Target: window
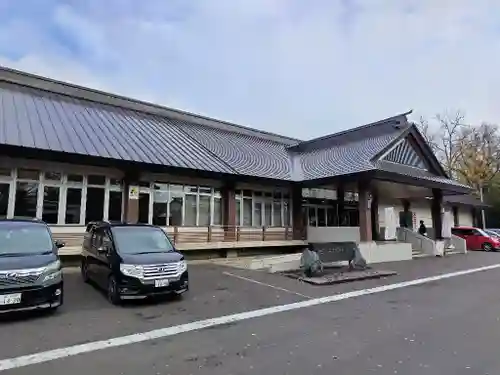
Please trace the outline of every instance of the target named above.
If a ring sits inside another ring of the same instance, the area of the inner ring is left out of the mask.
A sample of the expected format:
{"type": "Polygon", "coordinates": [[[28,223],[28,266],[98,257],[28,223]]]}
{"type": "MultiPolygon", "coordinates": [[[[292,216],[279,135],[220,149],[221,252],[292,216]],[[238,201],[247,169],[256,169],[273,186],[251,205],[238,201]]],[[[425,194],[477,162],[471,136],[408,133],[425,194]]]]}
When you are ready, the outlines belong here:
{"type": "Polygon", "coordinates": [[[290,217],[289,202],[288,200],[284,200],[283,203],[283,215],[284,223],[283,223],[285,227],[289,227],[290,225],[290,217]]]}
{"type": "Polygon", "coordinates": [[[12,175],[12,169],[8,168],[0,167],[0,176],[3,177],[11,177],[12,175]]]}
{"type": "Polygon", "coordinates": [[[103,220],[104,206],[105,192],[104,188],[88,187],[87,190],[85,213],[85,223],[92,221],[96,221],[103,220]]]}
{"type": "Polygon", "coordinates": [[[158,191],[154,191],[153,196],[153,213],[152,224],[160,226],[167,226],[168,209],[169,195],[168,190],[168,186],[164,187],[164,186],[155,185],[155,188],[165,188],[165,190],[158,191]]]}
{"type": "Polygon", "coordinates": [[[88,175],[87,180],[88,185],[105,185],[106,179],[106,177],[105,176],[97,175],[88,175]]]}
{"type": "Polygon", "coordinates": [[[280,227],[282,226],[281,207],[281,201],[276,201],[276,199],[273,203],[273,221],[272,225],[276,227],[280,227]]]}
{"type": "Polygon", "coordinates": [[[308,207],[308,225],[313,227],[317,226],[317,220],[316,211],[316,207],[308,207]]]}
{"type": "Polygon", "coordinates": [[[170,208],[169,226],[182,226],[183,224],[184,199],[184,194],[182,185],[174,185],[169,185],[170,193],[169,210],[170,208]]]}
{"type": "Polygon", "coordinates": [[[241,226],[241,200],[236,200],[236,221],[235,219],[236,226],[241,226]]]}
{"type": "MultiPolygon", "coordinates": [[[[244,198],[243,201],[243,226],[252,226],[252,201],[253,200],[244,198]]],[[[260,219],[258,222],[260,223],[260,219]]]]}
{"type": "Polygon", "coordinates": [[[58,172],[44,172],[44,181],[59,182],[61,182],[62,177],[62,173],[58,172]]]}
{"type": "Polygon", "coordinates": [[[15,217],[19,217],[36,218],[37,203],[38,187],[38,182],[34,183],[24,182],[17,182],[16,187],[15,207],[14,214],[15,217]]]}
{"type": "Polygon", "coordinates": [[[49,224],[58,224],[59,193],[60,187],[45,186],[44,189],[43,199],[42,216],[43,221],[49,224]]]}
{"type": "Polygon", "coordinates": [[[196,226],[197,208],[197,196],[195,195],[187,194],[185,197],[185,210],[184,225],[187,226],[196,226]]]}
{"type": "Polygon", "coordinates": [[[259,201],[254,203],[254,226],[260,227],[261,225],[262,227],[262,214],[263,206],[262,202],[259,201]]]}
{"type": "Polygon", "coordinates": [[[263,225],[267,226],[271,226],[272,224],[272,205],[271,201],[267,200],[265,204],[265,220],[263,224],[263,225]]]}
{"type": "Polygon", "coordinates": [[[82,188],[73,188],[67,187],[66,198],[65,221],[66,224],[80,224],[81,207],[82,193],[82,188]]]}
{"type": "Polygon", "coordinates": [[[221,198],[219,197],[214,197],[213,218],[213,225],[222,225],[222,205],[221,198]]]}
{"type": "Polygon", "coordinates": [[[10,191],[10,184],[6,183],[0,183],[0,217],[6,217],[8,212],[9,193],[10,191]]]}
{"type": "Polygon", "coordinates": [[[139,197],[139,205],[138,222],[141,223],[145,224],[149,223],[149,209],[150,195],[148,191],[148,193],[142,192],[140,192],[139,197]]]}
{"type": "Polygon", "coordinates": [[[325,227],[326,225],[326,208],[324,207],[318,207],[317,210],[317,223],[318,227],[325,227]]]}
{"type": "Polygon", "coordinates": [[[111,191],[110,190],[109,195],[108,219],[108,220],[115,221],[121,221],[122,219],[122,202],[123,192],[119,191],[111,191]]]}
{"type": "Polygon", "coordinates": [[[17,177],[18,179],[29,180],[34,180],[38,181],[39,179],[40,172],[38,170],[26,169],[18,169],[17,177]]]}
{"type": "Polygon", "coordinates": [[[78,183],[83,183],[83,176],[81,175],[69,174],[67,177],[67,181],[69,182],[78,183]]]}
{"type": "Polygon", "coordinates": [[[211,223],[211,212],[210,208],[211,196],[207,195],[200,195],[199,198],[199,212],[198,225],[201,226],[209,226],[211,223]]]}

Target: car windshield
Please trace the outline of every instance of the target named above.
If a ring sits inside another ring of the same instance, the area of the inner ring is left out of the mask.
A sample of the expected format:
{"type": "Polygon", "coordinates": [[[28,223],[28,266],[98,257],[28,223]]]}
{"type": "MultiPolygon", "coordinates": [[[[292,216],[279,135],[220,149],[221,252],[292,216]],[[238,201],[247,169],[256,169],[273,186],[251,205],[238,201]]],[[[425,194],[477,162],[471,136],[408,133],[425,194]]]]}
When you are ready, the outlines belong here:
{"type": "Polygon", "coordinates": [[[53,242],[48,229],[45,225],[30,223],[0,223],[0,256],[17,255],[28,255],[38,253],[50,252],[53,251],[53,242]]]}
{"type": "Polygon", "coordinates": [[[499,234],[496,232],[492,230],[485,230],[486,234],[490,236],[497,237],[499,237],[499,234]]]}
{"type": "Polygon", "coordinates": [[[148,253],[157,253],[173,251],[174,250],[172,245],[164,231],[160,228],[150,227],[142,227],[124,226],[122,227],[113,227],[112,231],[117,248],[120,252],[129,254],[148,253]]]}

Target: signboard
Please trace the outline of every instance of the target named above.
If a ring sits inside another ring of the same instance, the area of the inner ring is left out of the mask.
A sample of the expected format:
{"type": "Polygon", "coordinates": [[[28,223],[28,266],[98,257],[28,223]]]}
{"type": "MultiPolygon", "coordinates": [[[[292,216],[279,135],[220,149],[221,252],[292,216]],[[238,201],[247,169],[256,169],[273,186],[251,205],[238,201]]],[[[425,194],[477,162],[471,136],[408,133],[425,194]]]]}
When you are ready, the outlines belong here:
{"type": "Polygon", "coordinates": [[[396,213],[394,207],[386,207],[384,211],[385,217],[384,216],[385,226],[385,240],[395,240],[397,237],[397,220],[396,213]]]}
{"type": "Polygon", "coordinates": [[[129,200],[135,200],[139,199],[139,187],[137,186],[129,186],[129,200]]]}

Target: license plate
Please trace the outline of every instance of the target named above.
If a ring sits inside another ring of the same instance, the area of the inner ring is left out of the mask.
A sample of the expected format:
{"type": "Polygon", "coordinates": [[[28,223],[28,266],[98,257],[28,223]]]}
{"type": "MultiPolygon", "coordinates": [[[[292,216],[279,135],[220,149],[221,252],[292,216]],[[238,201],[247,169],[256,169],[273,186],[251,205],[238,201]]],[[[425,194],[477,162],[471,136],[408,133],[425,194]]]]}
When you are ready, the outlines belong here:
{"type": "Polygon", "coordinates": [[[16,294],[0,295],[0,305],[10,305],[17,304],[21,303],[21,298],[22,294],[20,293],[18,293],[16,294]]]}
{"type": "Polygon", "coordinates": [[[155,280],[155,287],[165,287],[169,285],[169,280],[167,279],[157,279],[159,280],[155,280]]]}

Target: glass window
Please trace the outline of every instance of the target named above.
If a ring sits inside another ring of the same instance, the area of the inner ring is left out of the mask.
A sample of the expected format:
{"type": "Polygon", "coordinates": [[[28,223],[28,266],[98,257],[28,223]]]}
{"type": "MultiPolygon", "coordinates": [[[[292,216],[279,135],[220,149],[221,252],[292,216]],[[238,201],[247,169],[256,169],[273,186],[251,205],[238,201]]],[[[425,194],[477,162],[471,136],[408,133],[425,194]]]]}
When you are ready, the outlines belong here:
{"type": "Polygon", "coordinates": [[[338,220],[335,208],[331,207],[330,207],[328,208],[327,209],[327,226],[331,227],[334,226],[338,226],[338,220]]]}
{"type": "Polygon", "coordinates": [[[215,197],[214,199],[214,203],[213,216],[214,214],[213,221],[213,225],[222,225],[222,203],[220,198],[215,197]]]}
{"type": "Polygon", "coordinates": [[[105,180],[106,180],[105,176],[97,175],[88,175],[87,180],[88,185],[105,185],[105,180]]]}
{"type": "Polygon", "coordinates": [[[139,181],[138,186],[143,187],[149,188],[151,184],[149,181],[139,181]]]}
{"type": "Polygon", "coordinates": [[[8,208],[10,185],[5,183],[0,183],[0,217],[5,217],[7,216],[8,208]]]}
{"type": "Polygon", "coordinates": [[[200,195],[199,198],[199,220],[198,225],[201,226],[209,226],[211,222],[210,213],[210,204],[211,198],[210,196],[200,195]]]}
{"type": "Polygon", "coordinates": [[[254,205],[254,226],[258,227],[262,226],[262,202],[255,202],[254,205]]]}
{"type": "Polygon", "coordinates": [[[252,198],[252,191],[250,190],[243,190],[243,196],[245,197],[252,198]]]}
{"type": "Polygon", "coordinates": [[[270,202],[266,202],[265,205],[265,221],[263,225],[267,226],[271,226],[272,224],[272,203],[270,202]]]}
{"type": "Polygon", "coordinates": [[[181,189],[177,189],[175,185],[171,185],[170,196],[170,209],[169,226],[182,226],[182,216],[184,201],[184,194],[181,189]]]}
{"type": "Polygon", "coordinates": [[[310,226],[316,227],[317,225],[316,207],[308,207],[308,211],[309,225],[310,226]]]}
{"type": "Polygon", "coordinates": [[[36,218],[37,203],[38,183],[17,182],[16,189],[15,205],[14,216],[19,217],[36,218]]]}
{"type": "Polygon", "coordinates": [[[241,226],[241,200],[236,200],[236,218],[235,222],[237,226],[241,226]]]}
{"type": "Polygon", "coordinates": [[[108,219],[108,220],[115,221],[121,221],[122,219],[122,199],[123,193],[120,191],[111,191],[110,190],[109,195],[108,219]]]}
{"type": "Polygon", "coordinates": [[[318,226],[321,227],[325,227],[326,225],[326,209],[323,207],[318,207],[317,213],[318,217],[318,226]]]}
{"type": "Polygon", "coordinates": [[[67,176],[67,180],[68,182],[79,183],[83,183],[83,177],[82,175],[70,174],[67,176]]]}
{"type": "Polygon", "coordinates": [[[110,186],[120,187],[122,184],[122,183],[121,179],[114,178],[110,178],[110,186]]]}
{"type": "Polygon", "coordinates": [[[283,212],[284,226],[286,227],[290,226],[290,218],[289,203],[286,199],[283,203],[283,212]]]}
{"type": "Polygon", "coordinates": [[[273,206],[273,226],[277,227],[281,227],[282,226],[281,209],[281,201],[274,201],[273,206]]]}
{"type": "Polygon", "coordinates": [[[59,172],[44,172],[44,180],[47,181],[60,182],[62,178],[62,174],[59,172]]]}
{"type": "Polygon", "coordinates": [[[12,173],[12,170],[9,168],[0,167],[0,176],[5,177],[11,177],[12,173]]]}
{"type": "Polygon", "coordinates": [[[185,197],[185,210],[184,225],[187,226],[196,226],[197,204],[197,196],[188,194],[185,197]]]}
{"type": "Polygon", "coordinates": [[[149,213],[150,193],[140,192],[139,197],[139,205],[138,222],[140,223],[147,224],[149,221],[149,213]]]}
{"type": "Polygon", "coordinates": [[[55,187],[45,186],[44,189],[43,203],[42,216],[43,221],[49,224],[57,224],[58,220],[59,193],[59,187],[55,187]]]}
{"type": "Polygon", "coordinates": [[[211,194],[212,192],[212,188],[210,187],[206,187],[200,186],[199,189],[199,193],[202,194],[211,194]]]}
{"type": "Polygon", "coordinates": [[[155,190],[159,190],[168,191],[169,189],[169,187],[167,183],[155,183],[154,182],[153,187],[155,190]]]}
{"type": "Polygon", "coordinates": [[[79,224],[80,222],[81,205],[82,189],[78,188],[67,188],[66,201],[66,210],[65,223],[70,224],[79,224]]]}
{"type": "Polygon", "coordinates": [[[190,193],[194,194],[198,193],[198,187],[196,186],[186,186],[185,185],[184,190],[186,193],[190,193]]]}
{"type": "Polygon", "coordinates": [[[17,179],[32,180],[39,180],[39,172],[38,170],[26,169],[18,169],[17,179]]]}
{"type": "Polygon", "coordinates": [[[85,223],[92,221],[98,221],[103,219],[105,191],[103,188],[99,188],[89,187],[87,190],[86,204],[85,219],[85,223]]]}
{"type": "MultiPolygon", "coordinates": [[[[168,209],[169,195],[168,191],[154,191],[153,196],[154,197],[153,202],[153,225],[166,226],[167,224],[167,219],[168,209]]],[[[157,186],[155,183],[155,189],[157,186]]]]}
{"type": "Polygon", "coordinates": [[[243,199],[243,226],[252,226],[252,200],[250,199],[243,199]]]}

